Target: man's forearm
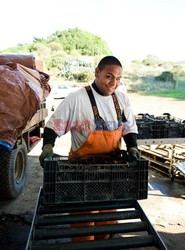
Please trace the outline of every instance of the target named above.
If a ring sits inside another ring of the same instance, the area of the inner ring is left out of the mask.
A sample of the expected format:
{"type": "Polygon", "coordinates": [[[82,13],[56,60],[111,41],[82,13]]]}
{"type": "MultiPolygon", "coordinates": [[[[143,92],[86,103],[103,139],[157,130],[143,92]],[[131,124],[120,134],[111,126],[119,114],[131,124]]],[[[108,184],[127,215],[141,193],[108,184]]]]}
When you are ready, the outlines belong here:
{"type": "Polygon", "coordinates": [[[128,152],[129,150],[129,149],[133,147],[137,148],[137,134],[135,133],[129,133],[123,137],[127,147],[128,152]]]}
{"type": "Polygon", "coordinates": [[[47,144],[50,144],[54,147],[55,142],[57,135],[54,130],[49,128],[45,127],[43,137],[43,146],[47,144]]]}

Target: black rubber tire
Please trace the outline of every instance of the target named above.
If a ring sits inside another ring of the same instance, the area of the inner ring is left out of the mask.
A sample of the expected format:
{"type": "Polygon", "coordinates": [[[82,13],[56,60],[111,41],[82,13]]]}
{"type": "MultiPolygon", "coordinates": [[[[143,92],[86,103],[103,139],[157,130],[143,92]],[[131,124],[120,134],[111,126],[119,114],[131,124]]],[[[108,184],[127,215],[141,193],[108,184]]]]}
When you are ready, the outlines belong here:
{"type": "Polygon", "coordinates": [[[23,139],[22,144],[18,145],[17,144],[17,148],[12,150],[12,152],[5,152],[4,150],[0,149],[0,198],[6,199],[15,198],[20,194],[25,184],[26,179],[27,165],[28,160],[27,153],[27,147],[25,142],[23,139]]]}

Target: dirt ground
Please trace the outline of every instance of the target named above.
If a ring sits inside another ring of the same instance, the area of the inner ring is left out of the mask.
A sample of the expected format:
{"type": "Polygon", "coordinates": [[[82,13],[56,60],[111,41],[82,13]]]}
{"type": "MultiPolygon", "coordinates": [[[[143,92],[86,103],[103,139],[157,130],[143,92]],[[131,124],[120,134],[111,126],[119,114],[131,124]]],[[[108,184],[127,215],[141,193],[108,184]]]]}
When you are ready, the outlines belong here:
{"type": "MultiPolygon", "coordinates": [[[[160,235],[169,250],[181,250],[185,249],[185,184],[176,180],[173,182],[167,177],[163,176],[157,172],[150,169],[149,174],[149,182],[148,199],[140,201],[140,203],[151,222],[160,235]]],[[[0,249],[25,249],[25,247],[35,207],[39,189],[42,184],[42,169],[39,165],[38,157],[41,152],[42,141],[40,141],[34,149],[30,152],[28,157],[29,159],[27,181],[24,190],[18,198],[14,200],[0,201],[0,249]]],[[[173,100],[175,99],[142,96],[135,93],[128,93],[129,97],[134,113],[134,114],[145,113],[159,115],[163,113],[168,113],[185,120],[185,101],[173,100]]],[[[70,135],[67,134],[56,141],[55,153],[64,155],[68,154],[70,146],[70,135]]]]}

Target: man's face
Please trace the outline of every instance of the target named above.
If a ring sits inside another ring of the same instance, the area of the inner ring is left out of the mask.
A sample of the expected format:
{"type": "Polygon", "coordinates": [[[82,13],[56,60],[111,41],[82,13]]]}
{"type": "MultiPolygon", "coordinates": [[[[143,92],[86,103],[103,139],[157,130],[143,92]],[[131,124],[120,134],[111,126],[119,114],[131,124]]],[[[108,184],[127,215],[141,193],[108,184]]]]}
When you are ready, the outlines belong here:
{"type": "Polygon", "coordinates": [[[111,95],[120,84],[120,82],[122,75],[122,69],[120,66],[116,65],[106,65],[101,71],[97,68],[96,67],[95,74],[95,82],[97,86],[104,96],[108,96],[111,95]]]}

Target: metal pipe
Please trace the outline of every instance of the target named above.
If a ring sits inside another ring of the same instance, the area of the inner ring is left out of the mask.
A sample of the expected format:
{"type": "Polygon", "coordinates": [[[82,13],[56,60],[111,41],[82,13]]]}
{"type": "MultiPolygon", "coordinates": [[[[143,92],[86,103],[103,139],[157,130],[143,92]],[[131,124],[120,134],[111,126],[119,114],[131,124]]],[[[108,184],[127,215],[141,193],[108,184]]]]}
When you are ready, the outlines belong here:
{"type": "Polygon", "coordinates": [[[110,220],[114,220],[133,219],[140,218],[141,214],[142,213],[138,210],[131,210],[129,211],[116,212],[100,213],[86,214],[72,215],[52,216],[38,216],[37,219],[37,226],[55,225],[66,224],[76,223],[85,222],[93,222],[110,220]]]}
{"type": "Polygon", "coordinates": [[[146,236],[140,237],[131,237],[115,239],[92,241],[80,242],[60,243],[44,245],[40,245],[36,243],[33,244],[32,250],[39,250],[42,248],[41,247],[45,250],[72,250],[105,250],[130,248],[139,247],[155,246],[155,237],[150,235],[146,236]]]}
{"type": "Polygon", "coordinates": [[[117,209],[122,208],[133,208],[135,205],[136,200],[124,200],[126,201],[121,201],[103,202],[104,201],[100,202],[84,203],[81,204],[77,203],[64,204],[49,206],[40,206],[38,212],[40,214],[53,214],[60,213],[77,212],[101,210],[117,209]]]}
{"type": "Polygon", "coordinates": [[[109,225],[111,224],[105,225],[88,227],[68,228],[52,228],[36,229],[35,234],[35,240],[52,239],[62,238],[73,237],[85,236],[101,234],[112,234],[119,233],[143,231],[147,230],[147,224],[144,222],[135,222],[131,223],[124,223],[109,225]]]}

